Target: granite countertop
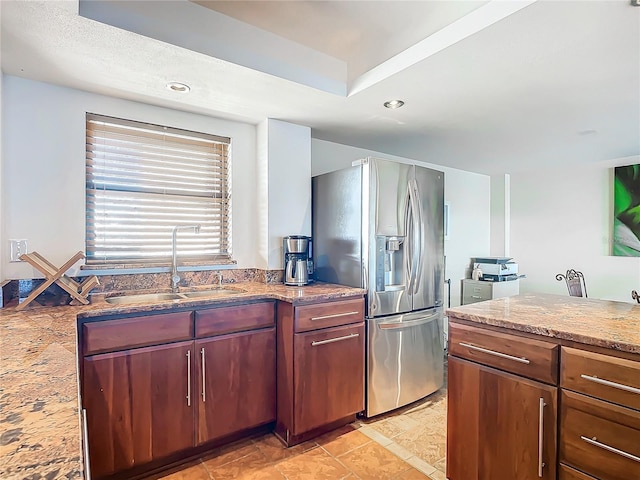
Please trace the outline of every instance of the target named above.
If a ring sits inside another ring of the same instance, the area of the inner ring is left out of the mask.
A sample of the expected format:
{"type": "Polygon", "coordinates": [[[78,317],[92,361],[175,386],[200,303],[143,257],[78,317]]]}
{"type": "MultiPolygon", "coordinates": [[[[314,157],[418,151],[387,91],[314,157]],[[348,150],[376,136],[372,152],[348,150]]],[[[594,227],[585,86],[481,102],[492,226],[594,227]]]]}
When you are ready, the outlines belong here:
{"type": "Polygon", "coordinates": [[[223,284],[223,287],[243,289],[243,293],[226,297],[204,298],[131,305],[113,305],[104,301],[105,295],[92,296],[92,304],[84,306],[37,307],[33,304],[18,313],[12,306],[0,310],[0,476],[3,480],[16,479],[65,479],[82,478],[82,459],[81,455],[76,346],[77,317],[89,317],[154,310],[176,309],[213,303],[220,304],[270,298],[298,304],[365,295],[365,290],[335,285],[319,283],[303,287],[291,287],[280,284],[247,283],[223,284]]]}
{"type": "Polygon", "coordinates": [[[516,296],[496,299],[453,308],[447,311],[448,316],[483,324],[489,325],[597,346],[630,353],[640,353],[640,304],[547,294],[523,294],[516,296]]]}

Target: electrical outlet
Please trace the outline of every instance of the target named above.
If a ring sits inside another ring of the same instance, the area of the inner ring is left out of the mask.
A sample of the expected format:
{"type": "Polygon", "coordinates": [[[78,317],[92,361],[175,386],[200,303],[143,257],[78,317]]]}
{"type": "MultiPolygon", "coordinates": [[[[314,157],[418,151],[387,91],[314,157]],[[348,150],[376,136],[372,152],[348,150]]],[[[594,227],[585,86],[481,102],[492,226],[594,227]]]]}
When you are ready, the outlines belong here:
{"type": "Polygon", "coordinates": [[[13,238],[10,242],[10,262],[19,262],[21,261],[19,257],[27,252],[27,239],[21,239],[17,240],[13,238]]]}

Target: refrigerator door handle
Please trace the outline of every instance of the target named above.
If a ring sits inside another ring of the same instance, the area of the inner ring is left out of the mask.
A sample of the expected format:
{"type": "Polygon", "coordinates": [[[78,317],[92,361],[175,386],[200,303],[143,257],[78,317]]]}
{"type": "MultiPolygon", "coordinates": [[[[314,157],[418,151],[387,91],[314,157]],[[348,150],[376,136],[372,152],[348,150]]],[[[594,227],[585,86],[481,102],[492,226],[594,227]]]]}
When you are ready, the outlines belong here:
{"type": "Polygon", "coordinates": [[[378,328],[385,330],[389,330],[402,329],[421,325],[432,322],[435,319],[440,315],[440,311],[426,317],[414,320],[403,322],[386,322],[378,323],[378,328]]]}
{"type": "Polygon", "coordinates": [[[415,193],[414,199],[415,207],[417,214],[415,221],[419,239],[418,243],[417,264],[417,270],[415,274],[415,284],[414,293],[417,293],[420,287],[420,282],[423,274],[424,262],[424,258],[425,228],[422,204],[419,200],[421,197],[419,187],[417,181],[413,178],[414,195],[415,193]]]}
{"type": "Polygon", "coordinates": [[[419,235],[418,213],[417,200],[415,197],[414,186],[414,180],[410,180],[407,188],[409,199],[410,220],[411,234],[407,236],[410,244],[410,248],[408,252],[411,258],[411,276],[408,291],[410,296],[417,292],[419,260],[420,255],[418,249],[419,244],[416,240],[417,235],[419,235]]]}
{"type": "Polygon", "coordinates": [[[413,233],[414,222],[413,219],[413,209],[412,207],[413,203],[410,185],[408,185],[405,201],[406,206],[404,215],[405,225],[405,233],[406,237],[405,246],[405,255],[404,255],[407,274],[408,274],[407,292],[410,296],[411,294],[415,277],[415,264],[414,266],[415,255],[413,249],[413,243],[411,240],[413,233]]]}

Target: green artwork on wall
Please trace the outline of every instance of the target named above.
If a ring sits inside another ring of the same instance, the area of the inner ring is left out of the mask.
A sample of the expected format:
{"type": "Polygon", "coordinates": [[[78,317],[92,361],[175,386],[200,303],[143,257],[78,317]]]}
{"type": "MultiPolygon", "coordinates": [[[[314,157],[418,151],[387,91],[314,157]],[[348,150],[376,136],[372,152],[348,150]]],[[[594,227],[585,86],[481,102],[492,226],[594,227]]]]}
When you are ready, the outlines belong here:
{"type": "Polygon", "coordinates": [[[613,248],[612,255],[617,256],[640,256],[640,164],[615,167],[614,178],[614,203],[613,248]]]}

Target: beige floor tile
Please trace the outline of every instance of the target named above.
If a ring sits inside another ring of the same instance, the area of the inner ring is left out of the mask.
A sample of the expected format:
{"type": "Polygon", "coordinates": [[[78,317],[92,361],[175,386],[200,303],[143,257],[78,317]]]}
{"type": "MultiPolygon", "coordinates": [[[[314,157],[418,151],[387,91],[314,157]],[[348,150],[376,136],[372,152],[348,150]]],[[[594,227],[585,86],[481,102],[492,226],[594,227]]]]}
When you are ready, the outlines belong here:
{"type": "Polygon", "coordinates": [[[359,431],[379,444],[384,446],[389,444],[393,441],[370,426],[365,425],[358,430],[359,431]]]}
{"type": "Polygon", "coordinates": [[[403,447],[394,442],[392,442],[384,447],[398,457],[403,460],[405,460],[414,455],[413,453],[407,450],[403,447]]]}
{"type": "Polygon", "coordinates": [[[412,456],[405,461],[410,465],[424,474],[428,475],[436,471],[435,467],[427,462],[416,456],[412,456]]]}
{"type": "Polygon", "coordinates": [[[346,426],[328,433],[316,439],[316,443],[323,447],[327,452],[336,457],[344,454],[367,443],[373,441],[368,437],[350,426],[346,426]]]}
{"type": "Polygon", "coordinates": [[[265,460],[264,455],[257,449],[252,453],[232,462],[219,466],[213,467],[206,460],[204,463],[213,479],[218,480],[286,480],[281,473],[265,460]]]}
{"type": "Polygon", "coordinates": [[[394,438],[394,441],[408,450],[421,459],[432,465],[446,456],[446,439],[445,435],[438,433],[432,431],[429,425],[425,425],[406,432],[394,438]]]}
{"type": "Polygon", "coordinates": [[[177,471],[164,476],[159,476],[149,477],[154,479],[163,480],[210,480],[211,478],[207,470],[201,462],[199,462],[196,464],[191,466],[187,466],[181,467],[181,469],[177,471]]]}
{"type": "Polygon", "coordinates": [[[257,451],[256,447],[250,439],[246,441],[225,446],[215,450],[209,454],[203,457],[203,461],[209,469],[218,467],[237,460],[257,451]]]}
{"type": "Polygon", "coordinates": [[[286,448],[276,436],[272,434],[268,434],[254,441],[255,446],[264,456],[267,463],[276,463],[289,458],[293,457],[311,449],[318,447],[315,441],[308,441],[292,447],[286,448]]]}
{"type": "Polygon", "coordinates": [[[360,478],[364,480],[385,479],[392,479],[409,469],[409,465],[375,442],[371,442],[340,457],[339,460],[360,478]]]}
{"type": "Polygon", "coordinates": [[[429,477],[418,470],[414,468],[411,468],[397,477],[398,480],[429,480],[429,477]]]}
{"type": "Polygon", "coordinates": [[[446,456],[434,464],[434,467],[438,470],[444,473],[446,472],[446,456]]]}
{"type": "Polygon", "coordinates": [[[347,478],[351,473],[347,468],[331,456],[321,448],[317,448],[305,452],[283,461],[277,464],[275,468],[284,475],[287,480],[335,480],[347,478]]]}
{"type": "Polygon", "coordinates": [[[436,470],[436,471],[429,475],[429,478],[433,480],[446,480],[446,475],[442,472],[438,470],[436,470]]]}

